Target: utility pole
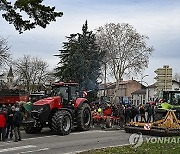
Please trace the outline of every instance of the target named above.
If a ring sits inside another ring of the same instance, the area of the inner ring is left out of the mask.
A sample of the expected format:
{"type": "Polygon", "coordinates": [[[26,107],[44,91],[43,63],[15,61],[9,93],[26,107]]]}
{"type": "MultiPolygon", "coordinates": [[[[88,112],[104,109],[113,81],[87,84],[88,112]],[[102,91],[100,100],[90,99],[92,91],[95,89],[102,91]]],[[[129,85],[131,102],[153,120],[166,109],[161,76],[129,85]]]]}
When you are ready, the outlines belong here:
{"type": "Polygon", "coordinates": [[[104,76],[104,98],[106,95],[106,78],[107,72],[106,71],[107,65],[106,67],[106,62],[104,62],[105,73],[104,71],[105,75],[104,76]]]}

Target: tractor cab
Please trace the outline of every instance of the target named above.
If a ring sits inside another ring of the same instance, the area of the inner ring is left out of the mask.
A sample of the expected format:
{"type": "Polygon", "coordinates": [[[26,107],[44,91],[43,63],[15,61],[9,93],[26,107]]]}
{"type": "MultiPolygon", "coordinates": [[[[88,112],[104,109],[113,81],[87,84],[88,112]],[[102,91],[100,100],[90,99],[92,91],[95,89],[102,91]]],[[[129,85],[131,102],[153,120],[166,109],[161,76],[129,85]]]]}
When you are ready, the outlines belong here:
{"type": "Polygon", "coordinates": [[[167,100],[169,104],[170,103],[172,105],[176,105],[174,106],[179,105],[180,107],[180,91],[163,91],[163,99],[167,100]]]}
{"type": "Polygon", "coordinates": [[[76,83],[70,83],[58,82],[60,83],[55,83],[50,86],[52,86],[51,97],[58,96],[62,97],[61,98],[61,102],[62,100],[63,107],[66,106],[72,105],[78,96],[77,90],[78,86],[78,84],[76,83]]]}
{"type": "Polygon", "coordinates": [[[159,120],[166,116],[168,110],[170,109],[175,110],[175,114],[178,119],[180,119],[180,91],[176,91],[170,90],[172,91],[164,91],[160,92],[160,94],[159,98],[161,98],[160,101],[161,99],[165,102],[160,104],[159,105],[155,111],[155,120],[159,120]]]}

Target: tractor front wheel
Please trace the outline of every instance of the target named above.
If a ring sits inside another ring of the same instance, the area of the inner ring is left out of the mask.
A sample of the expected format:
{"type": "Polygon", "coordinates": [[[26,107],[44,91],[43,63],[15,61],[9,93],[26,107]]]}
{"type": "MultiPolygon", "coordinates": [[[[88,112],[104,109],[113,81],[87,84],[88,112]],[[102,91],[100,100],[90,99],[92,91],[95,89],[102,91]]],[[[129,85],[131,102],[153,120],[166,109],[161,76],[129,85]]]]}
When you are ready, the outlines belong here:
{"type": "Polygon", "coordinates": [[[91,121],[92,117],[91,116],[91,111],[90,107],[88,103],[84,103],[77,111],[77,119],[76,117],[77,121],[77,130],[80,130],[85,131],[90,129],[91,121]]]}
{"type": "Polygon", "coordinates": [[[53,116],[52,119],[51,128],[54,133],[58,135],[67,135],[71,132],[72,126],[72,117],[70,113],[68,111],[64,110],[59,110],[61,111],[57,111],[53,116]]]}

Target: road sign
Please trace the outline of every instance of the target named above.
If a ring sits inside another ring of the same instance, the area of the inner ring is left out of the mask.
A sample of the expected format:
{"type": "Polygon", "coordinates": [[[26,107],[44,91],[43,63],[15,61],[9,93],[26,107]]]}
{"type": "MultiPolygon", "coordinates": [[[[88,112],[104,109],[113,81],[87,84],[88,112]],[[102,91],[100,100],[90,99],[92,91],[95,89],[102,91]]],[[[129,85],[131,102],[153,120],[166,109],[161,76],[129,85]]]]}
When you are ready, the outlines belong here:
{"type": "Polygon", "coordinates": [[[158,80],[157,81],[156,84],[157,88],[156,89],[157,91],[166,90],[171,90],[172,88],[172,68],[168,68],[170,67],[168,65],[164,65],[166,66],[163,66],[163,68],[158,68],[158,69],[154,71],[157,75],[154,79],[158,80]]]}
{"type": "Polygon", "coordinates": [[[152,124],[148,123],[144,125],[144,129],[146,130],[150,130],[151,129],[151,125],[152,124]]]}
{"type": "Polygon", "coordinates": [[[168,81],[172,81],[172,75],[163,76],[159,76],[159,75],[154,78],[155,79],[158,81],[162,81],[164,80],[168,81]]]}
{"type": "Polygon", "coordinates": [[[163,68],[159,68],[156,70],[155,71],[156,74],[161,75],[163,76],[167,74],[168,75],[172,75],[172,68],[165,67],[163,68]]]}

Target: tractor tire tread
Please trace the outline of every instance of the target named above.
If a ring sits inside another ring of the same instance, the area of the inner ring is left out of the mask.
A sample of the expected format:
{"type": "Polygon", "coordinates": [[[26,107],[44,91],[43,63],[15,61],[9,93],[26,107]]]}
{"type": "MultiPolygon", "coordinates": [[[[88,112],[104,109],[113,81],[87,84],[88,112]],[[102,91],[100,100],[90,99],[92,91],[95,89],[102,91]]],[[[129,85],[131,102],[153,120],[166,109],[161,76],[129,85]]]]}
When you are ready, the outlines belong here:
{"type": "Polygon", "coordinates": [[[52,118],[52,124],[51,122],[52,128],[52,130],[55,134],[60,135],[67,135],[71,132],[72,126],[72,117],[70,113],[68,111],[64,110],[60,110],[56,112],[52,118]],[[64,129],[63,131],[63,118],[66,116],[68,116],[70,120],[71,123],[70,126],[69,130],[65,131],[64,129]]]}
{"type": "Polygon", "coordinates": [[[83,103],[85,104],[81,104],[83,105],[78,109],[77,114],[76,120],[77,122],[77,128],[76,129],[80,131],[86,131],[90,129],[91,121],[92,120],[91,115],[91,111],[90,107],[88,103],[83,103]],[[87,107],[89,111],[90,116],[89,114],[90,117],[89,124],[85,126],[83,120],[83,112],[87,107]]]}

